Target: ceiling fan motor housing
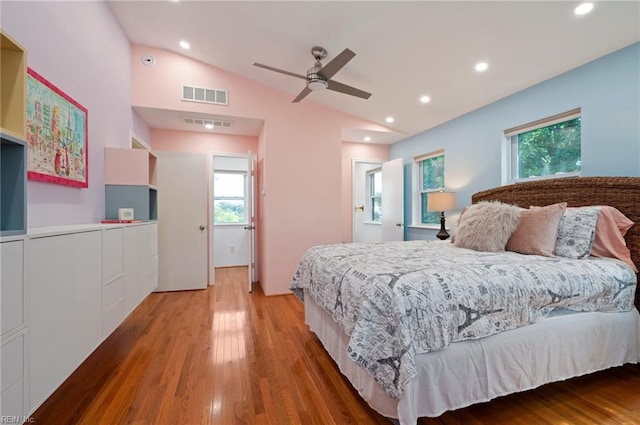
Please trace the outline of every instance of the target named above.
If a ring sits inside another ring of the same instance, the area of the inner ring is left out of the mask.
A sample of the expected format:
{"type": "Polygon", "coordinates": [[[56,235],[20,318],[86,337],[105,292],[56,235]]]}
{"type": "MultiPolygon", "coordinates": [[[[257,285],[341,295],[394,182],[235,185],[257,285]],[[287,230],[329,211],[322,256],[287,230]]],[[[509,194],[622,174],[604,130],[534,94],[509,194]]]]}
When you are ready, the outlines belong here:
{"type": "Polygon", "coordinates": [[[318,61],[314,66],[308,70],[306,74],[307,80],[307,88],[314,91],[320,90],[324,90],[328,87],[328,82],[317,73],[322,69],[322,64],[318,61]]]}

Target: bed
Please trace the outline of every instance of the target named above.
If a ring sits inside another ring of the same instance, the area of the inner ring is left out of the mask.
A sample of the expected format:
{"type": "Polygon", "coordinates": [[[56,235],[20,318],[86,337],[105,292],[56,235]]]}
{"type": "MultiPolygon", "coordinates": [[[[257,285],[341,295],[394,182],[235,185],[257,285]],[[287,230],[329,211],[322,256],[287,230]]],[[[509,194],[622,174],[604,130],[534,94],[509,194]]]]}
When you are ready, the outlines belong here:
{"type": "MultiPolygon", "coordinates": [[[[413,241],[375,244],[344,244],[311,248],[302,259],[292,283],[292,290],[304,301],[306,322],[352,385],[372,408],[398,424],[413,425],[419,417],[436,417],[445,412],[557,381],[625,364],[640,362],[640,291],[636,291],[638,272],[619,260],[607,258],[570,259],[504,252],[485,252],[478,255],[445,241],[413,241]],[[491,282],[519,276],[518,282],[496,287],[500,297],[493,293],[484,270],[488,270],[491,282]],[[478,283],[468,282],[455,273],[459,269],[470,270],[470,276],[483,269],[478,283]],[[534,271],[551,277],[544,284],[534,271]],[[519,257],[527,257],[525,266],[518,264],[519,257]],[[452,257],[444,264],[441,255],[452,257]],[[578,278],[588,281],[577,286],[578,278]],[[367,285],[352,285],[359,280],[367,285]]],[[[476,193],[472,198],[473,205],[497,201],[522,207],[551,205],[566,202],[566,207],[601,205],[614,207],[635,223],[640,223],[640,177],[577,177],[516,184],[476,193]]],[[[630,227],[624,238],[634,264],[640,264],[640,224],[630,227]]]]}

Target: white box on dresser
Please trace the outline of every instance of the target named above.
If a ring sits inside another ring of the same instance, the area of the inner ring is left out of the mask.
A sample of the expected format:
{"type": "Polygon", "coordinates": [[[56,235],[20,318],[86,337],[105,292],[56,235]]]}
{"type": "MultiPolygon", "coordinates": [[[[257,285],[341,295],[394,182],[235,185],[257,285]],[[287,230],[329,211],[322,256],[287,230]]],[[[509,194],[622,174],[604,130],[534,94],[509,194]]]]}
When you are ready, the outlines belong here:
{"type": "Polygon", "coordinates": [[[23,416],[27,407],[26,399],[28,388],[28,367],[24,358],[27,351],[27,290],[27,269],[25,251],[27,242],[24,235],[1,237],[0,240],[0,354],[0,416],[23,416]]]}

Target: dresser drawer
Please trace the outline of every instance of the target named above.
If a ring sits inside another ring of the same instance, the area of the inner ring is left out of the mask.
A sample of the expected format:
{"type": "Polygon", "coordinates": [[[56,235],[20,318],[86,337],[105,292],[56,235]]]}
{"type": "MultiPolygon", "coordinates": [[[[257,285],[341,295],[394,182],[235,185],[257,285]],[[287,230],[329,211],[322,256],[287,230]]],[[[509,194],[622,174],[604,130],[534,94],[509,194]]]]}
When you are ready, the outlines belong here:
{"type": "Polygon", "coordinates": [[[24,302],[25,298],[24,277],[24,240],[15,240],[17,241],[2,242],[0,248],[0,260],[1,264],[0,271],[1,288],[0,299],[1,304],[0,311],[1,334],[4,335],[19,328],[24,325],[24,302]]]}

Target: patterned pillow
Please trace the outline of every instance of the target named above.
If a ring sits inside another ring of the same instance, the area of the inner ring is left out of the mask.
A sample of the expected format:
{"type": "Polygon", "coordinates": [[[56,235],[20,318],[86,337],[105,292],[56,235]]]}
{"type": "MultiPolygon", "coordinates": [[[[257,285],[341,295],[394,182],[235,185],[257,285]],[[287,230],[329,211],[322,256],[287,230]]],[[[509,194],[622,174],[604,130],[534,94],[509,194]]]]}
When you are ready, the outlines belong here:
{"type": "Polygon", "coordinates": [[[559,256],[577,259],[587,258],[591,252],[596,233],[596,228],[601,207],[597,206],[592,207],[574,208],[566,208],[559,225],[555,250],[555,254],[559,256]]]}

